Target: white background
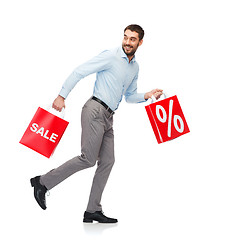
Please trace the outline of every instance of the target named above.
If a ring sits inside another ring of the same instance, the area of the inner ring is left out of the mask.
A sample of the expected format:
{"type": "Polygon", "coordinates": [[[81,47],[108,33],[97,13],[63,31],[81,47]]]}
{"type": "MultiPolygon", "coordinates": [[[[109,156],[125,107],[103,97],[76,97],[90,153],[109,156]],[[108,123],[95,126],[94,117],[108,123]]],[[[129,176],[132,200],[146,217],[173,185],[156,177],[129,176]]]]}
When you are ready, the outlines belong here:
{"type": "Polygon", "coordinates": [[[139,238],[165,240],[177,239],[182,240],[233,239],[233,196],[232,187],[233,179],[232,128],[233,116],[232,112],[233,46],[233,13],[232,1],[222,0],[185,0],[142,1],[72,0],[29,0],[9,0],[0,2],[0,37],[1,147],[1,172],[0,176],[1,192],[0,202],[1,214],[1,239],[58,239],[130,239],[139,238]],[[85,210],[95,168],[87,169],[74,175],[50,191],[50,195],[47,199],[47,211],[40,210],[33,197],[33,191],[29,183],[29,178],[45,173],[80,153],[80,116],[82,105],[91,96],[95,79],[94,74],[79,82],[66,101],[66,118],[70,123],[53,157],[49,160],[18,143],[37,108],[51,103],[57,95],[64,81],[75,67],[106,49],[119,46],[123,37],[123,28],[132,23],[140,24],[145,30],[144,44],[138,49],[137,57],[140,67],[138,87],[139,92],[145,92],[155,88],[162,88],[171,95],[177,94],[191,132],[171,142],[158,145],[144,108],[148,104],[128,104],[123,101],[114,117],[115,143],[116,162],[105,190],[102,201],[104,212],[109,216],[118,218],[119,224],[111,226],[105,226],[98,224],[88,225],[82,224],[82,217],[85,210]]]}

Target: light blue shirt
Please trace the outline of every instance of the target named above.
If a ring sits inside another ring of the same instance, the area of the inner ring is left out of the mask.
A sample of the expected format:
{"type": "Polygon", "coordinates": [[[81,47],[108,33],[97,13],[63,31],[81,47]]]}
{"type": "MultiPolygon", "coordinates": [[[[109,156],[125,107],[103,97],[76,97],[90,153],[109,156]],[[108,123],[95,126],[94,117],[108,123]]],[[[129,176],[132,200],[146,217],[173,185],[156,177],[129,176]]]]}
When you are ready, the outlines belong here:
{"type": "Polygon", "coordinates": [[[145,93],[137,93],[137,84],[139,68],[134,56],[130,63],[127,55],[123,52],[122,46],[114,49],[104,51],[95,57],[83,64],[76,68],[72,73],[66,80],[59,94],[66,99],[70,92],[79,81],[83,78],[91,74],[96,73],[96,79],[94,88],[93,95],[98,98],[104,102],[114,111],[117,109],[122,99],[123,95],[125,96],[125,100],[130,103],[137,103],[147,101],[143,98],[145,93]]]}

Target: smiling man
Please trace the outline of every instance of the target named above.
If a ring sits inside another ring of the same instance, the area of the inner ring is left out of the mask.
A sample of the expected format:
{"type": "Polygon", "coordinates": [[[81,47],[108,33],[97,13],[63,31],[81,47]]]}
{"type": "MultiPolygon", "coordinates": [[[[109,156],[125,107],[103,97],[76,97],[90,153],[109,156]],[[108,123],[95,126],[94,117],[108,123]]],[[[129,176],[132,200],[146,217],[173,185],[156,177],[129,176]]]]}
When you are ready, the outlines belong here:
{"type": "Polygon", "coordinates": [[[138,25],[130,25],[125,28],[122,46],[114,49],[104,51],[92,59],[76,68],[64,83],[58,96],[53,103],[53,107],[60,112],[65,105],[65,100],[76,84],[83,78],[93,73],[96,73],[96,79],[92,97],[83,106],[81,118],[82,133],[81,138],[81,154],[73,158],[57,168],[52,170],[45,174],[31,179],[31,184],[34,188],[34,195],[36,200],[42,209],[46,209],[45,193],[73,174],[79,171],[93,166],[97,163],[97,167],[93,181],[88,204],[85,212],[83,222],[90,222],[97,221],[100,223],[116,223],[117,219],[107,217],[102,213],[101,197],[115,160],[114,153],[113,116],[124,95],[126,101],[130,103],[138,103],[143,102],[154,95],[157,99],[162,95],[162,90],[156,89],[146,93],[137,93],[137,84],[139,68],[135,58],[135,53],[139,47],[143,42],[144,30],[138,25]]]}
{"type": "MultiPolygon", "coordinates": [[[[132,25],[131,25],[127,27],[124,32],[124,37],[122,45],[123,49],[125,53],[129,59],[130,62],[134,56],[135,53],[137,49],[143,42],[144,31],[142,30],[139,32],[129,30],[134,28],[133,27],[132,25]]],[[[135,27],[136,29],[136,26],[135,27]]]]}

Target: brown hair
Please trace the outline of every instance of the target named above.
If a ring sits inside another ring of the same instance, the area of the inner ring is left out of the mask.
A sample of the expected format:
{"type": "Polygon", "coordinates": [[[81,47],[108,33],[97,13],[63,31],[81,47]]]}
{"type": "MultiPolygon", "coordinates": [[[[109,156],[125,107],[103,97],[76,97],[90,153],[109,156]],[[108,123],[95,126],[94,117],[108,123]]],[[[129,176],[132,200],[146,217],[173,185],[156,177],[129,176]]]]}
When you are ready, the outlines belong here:
{"type": "Polygon", "coordinates": [[[133,31],[138,33],[139,35],[139,41],[141,41],[143,39],[144,35],[144,31],[141,26],[134,24],[132,24],[128,26],[124,29],[124,32],[127,30],[133,31]]]}

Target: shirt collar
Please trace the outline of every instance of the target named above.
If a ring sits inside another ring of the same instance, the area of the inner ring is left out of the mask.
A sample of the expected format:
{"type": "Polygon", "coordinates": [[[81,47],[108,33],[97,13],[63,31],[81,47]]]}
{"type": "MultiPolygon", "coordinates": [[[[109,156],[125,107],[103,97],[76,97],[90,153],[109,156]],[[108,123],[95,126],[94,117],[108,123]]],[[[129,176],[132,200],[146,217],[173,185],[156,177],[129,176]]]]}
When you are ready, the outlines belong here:
{"type": "MultiPolygon", "coordinates": [[[[121,45],[120,49],[120,53],[121,57],[127,59],[128,62],[129,60],[122,47],[121,45]]],[[[131,61],[131,62],[135,62],[136,60],[136,59],[135,55],[134,55],[131,61]]]]}

